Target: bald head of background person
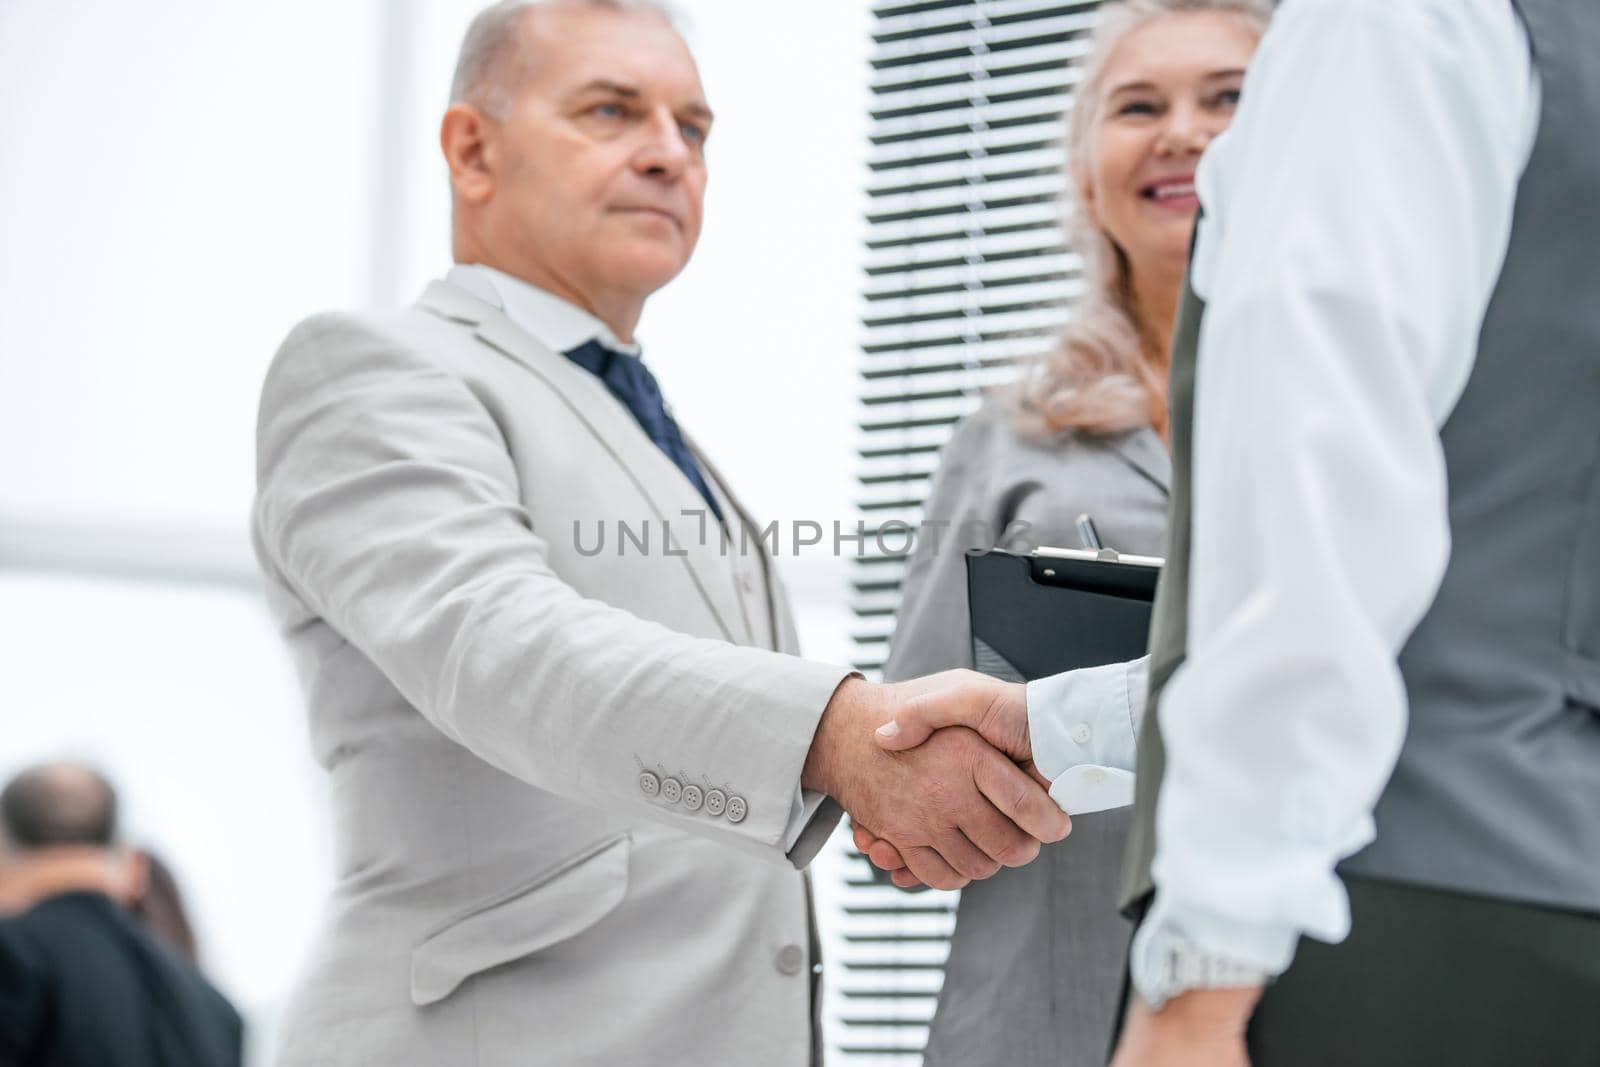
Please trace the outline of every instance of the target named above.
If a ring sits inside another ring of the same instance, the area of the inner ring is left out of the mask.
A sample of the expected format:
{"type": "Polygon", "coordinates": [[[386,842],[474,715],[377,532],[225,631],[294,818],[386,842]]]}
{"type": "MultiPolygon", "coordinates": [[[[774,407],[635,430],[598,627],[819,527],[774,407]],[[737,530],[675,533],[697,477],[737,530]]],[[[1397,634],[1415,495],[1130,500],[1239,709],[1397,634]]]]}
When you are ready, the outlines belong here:
{"type": "Polygon", "coordinates": [[[147,880],[147,867],[142,853],[122,847],[117,837],[118,801],[112,785],[99,772],[77,763],[57,762],[22,770],[0,793],[0,914],[21,913],[45,898],[65,892],[96,892],[126,906],[140,896],[147,880]]]}
{"type": "Polygon", "coordinates": [[[509,273],[592,313],[624,341],[631,341],[646,298],[677,275],[687,263],[699,238],[707,173],[705,148],[713,120],[692,54],[661,7],[621,0],[547,0],[537,4],[497,4],[475,22],[464,45],[439,139],[450,171],[453,202],[453,251],[456,262],[481,264],[509,273]]]}

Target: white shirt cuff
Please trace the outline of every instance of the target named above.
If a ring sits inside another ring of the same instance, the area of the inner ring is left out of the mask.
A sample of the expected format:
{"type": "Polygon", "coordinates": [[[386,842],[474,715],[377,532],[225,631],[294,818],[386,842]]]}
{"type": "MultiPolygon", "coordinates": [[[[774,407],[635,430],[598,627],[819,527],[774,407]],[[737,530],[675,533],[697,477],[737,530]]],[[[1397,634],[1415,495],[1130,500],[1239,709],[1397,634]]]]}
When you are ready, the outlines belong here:
{"type": "Polygon", "coordinates": [[[1126,806],[1133,802],[1137,731],[1148,678],[1148,656],[1138,660],[1071,671],[1030,682],[1027,686],[1027,703],[1032,752],[1040,773],[1052,780],[1051,797],[1068,814],[1084,814],[1126,806]]]}
{"type": "Polygon", "coordinates": [[[1068,769],[1052,782],[1049,795],[1063,811],[1070,815],[1082,815],[1129,806],[1135,799],[1135,774],[1125,770],[1097,765],[1080,765],[1068,769]]]}
{"type": "Polygon", "coordinates": [[[783,838],[782,851],[786,854],[792,851],[807,826],[815,816],[821,804],[826,798],[826,793],[804,790],[797,786],[791,808],[791,814],[783,838]]]}

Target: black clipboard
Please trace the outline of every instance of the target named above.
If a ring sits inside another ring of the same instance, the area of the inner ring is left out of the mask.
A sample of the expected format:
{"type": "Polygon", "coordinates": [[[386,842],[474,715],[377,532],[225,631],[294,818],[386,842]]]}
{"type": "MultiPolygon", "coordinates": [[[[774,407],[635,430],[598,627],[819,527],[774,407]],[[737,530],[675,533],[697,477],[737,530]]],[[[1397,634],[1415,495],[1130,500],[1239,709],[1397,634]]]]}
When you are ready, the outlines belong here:
{"type": "Polygon", "coordinates": [[[977,671],[1010,681],[1028,681],[1069,670],[1131,660],[1147,652],[1153,599],[1162,561],[1151,557],[1124,556],[1112,551],[1041,548],[1025,556],[996,550],[967,556],[967,576],[974,661],[977,671]]]}

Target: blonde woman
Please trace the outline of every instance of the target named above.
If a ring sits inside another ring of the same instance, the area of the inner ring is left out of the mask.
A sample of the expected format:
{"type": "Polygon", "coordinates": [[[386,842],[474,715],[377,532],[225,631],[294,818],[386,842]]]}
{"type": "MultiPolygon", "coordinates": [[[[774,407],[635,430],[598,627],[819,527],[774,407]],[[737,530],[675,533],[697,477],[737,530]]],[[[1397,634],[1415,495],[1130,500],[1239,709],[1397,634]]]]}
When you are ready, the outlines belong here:
{"type": "MultiPolygon", "coordinates": [[[[1073,247],[1083,256],[1086,287],[1060,344],[1008,395],[993,398],[958,428],[945,450],[924,517],[951,529],[1001,531],[1020,520],[1034,544],[1076,545],[1075,519],[1090,514],[1105,546],[1155,556],[1163,549],[1170,461],[1166,445],[1167,357],[1197,209],[1193,180],[1201,152],[1231,121],[1245,71],[1269,18],[1269,0],[1123,0],[1105,6],[1067,131],[1073,247]]],[[[943,990],[926,1052],[927,1067],[1010,1062],[1100,1065],[1106,1060],[1131,928],[1116,912],[1116,886],[1129,818],[1126,809],[1078,817],[1069,840],[1045,848],[1035,863],[971,885],[963,893],[943,990]]],[[[994,547],[956,543],[923,540],[912,559],[884,677],[896,681],[972,664],[962,549],[994,547]]]]}

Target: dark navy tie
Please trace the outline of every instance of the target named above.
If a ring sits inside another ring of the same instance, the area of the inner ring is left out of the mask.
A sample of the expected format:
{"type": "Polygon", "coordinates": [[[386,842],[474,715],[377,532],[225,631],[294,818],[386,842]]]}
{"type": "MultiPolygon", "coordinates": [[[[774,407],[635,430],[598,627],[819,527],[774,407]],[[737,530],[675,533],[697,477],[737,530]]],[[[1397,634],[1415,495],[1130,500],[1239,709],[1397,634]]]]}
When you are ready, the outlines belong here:
{"type": "Polygon", "coordinates": [[[663,398],[656,380],[640,359],[609,349],[596,339],[565,353],[568,358],[600,379],[611,393],[627,407],[643,431],[680,470],[701,495],[720,523],[723,515],[675,421],[665,410],[663,398]]]}

